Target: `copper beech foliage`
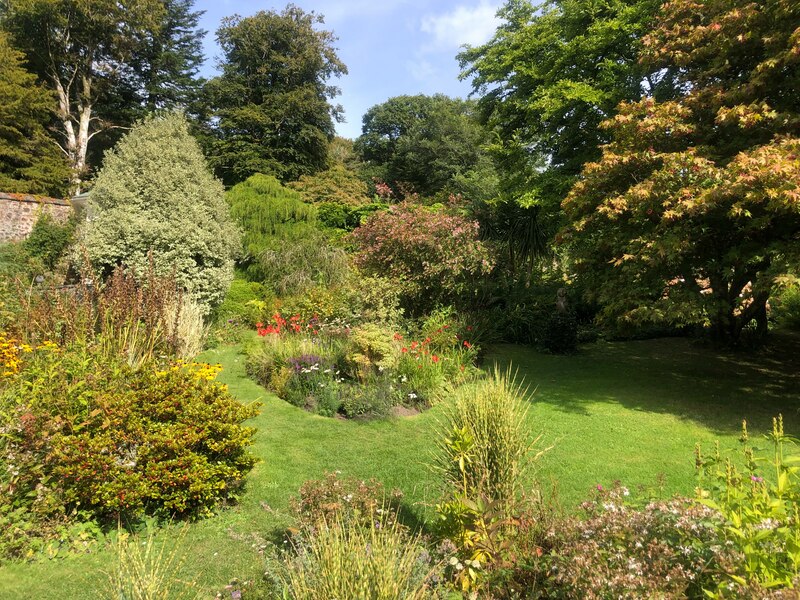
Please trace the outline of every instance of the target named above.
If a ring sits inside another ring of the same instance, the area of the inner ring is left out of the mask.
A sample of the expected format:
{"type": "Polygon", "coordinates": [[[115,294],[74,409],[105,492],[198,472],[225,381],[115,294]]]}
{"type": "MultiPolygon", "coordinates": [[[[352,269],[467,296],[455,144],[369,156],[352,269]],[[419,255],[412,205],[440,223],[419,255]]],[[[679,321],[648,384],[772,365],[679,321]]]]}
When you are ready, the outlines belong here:
{"type": "Polygon", "coordinates": [[[719,339],[736,344],[744,328],[755,319],[759,335],[766,332],[767,302],[778,287],[792,277],[800,257],[800,53],[800,4],[790,0],[751,2],[740,0],[676,0],[665,3],[655,27],[644,39],[644,61],[657,68],[677,67],[682,95],[673,101],[657,102],[650,98],[620,105],[618,115],[603,124],[612,135],[598,162],[590,163],[562,205],[571,223],[559,235],[559,241],[570,246],[576,269],[588,279],[588,287],[604,307],[603,318],[618,323],[667,322],[673,324],[708,324],[719,339]]]}

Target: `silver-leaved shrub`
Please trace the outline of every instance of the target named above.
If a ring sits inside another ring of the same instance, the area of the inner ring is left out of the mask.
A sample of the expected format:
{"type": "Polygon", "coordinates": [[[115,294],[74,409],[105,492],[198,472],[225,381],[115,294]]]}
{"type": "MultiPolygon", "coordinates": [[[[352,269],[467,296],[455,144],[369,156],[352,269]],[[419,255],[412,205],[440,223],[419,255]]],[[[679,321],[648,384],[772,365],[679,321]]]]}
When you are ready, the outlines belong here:
{"type": "Polygon", "coordinates": [[[93,266],[107,275],[120,263],[140,274],[146,272],[151,259],[157,273],[164,275],[174,273],[176,279],[207,312],[222,301],[233,277],[233,262],[241,247],[241,233],[231,221],[222,183],[214,178],[195,139],[190,135],[185,117],[179,113],[162,113],[147,118],[128,133],[106,157],[90,197],[88,218],[81,230],[80,239],[93,266]]]}

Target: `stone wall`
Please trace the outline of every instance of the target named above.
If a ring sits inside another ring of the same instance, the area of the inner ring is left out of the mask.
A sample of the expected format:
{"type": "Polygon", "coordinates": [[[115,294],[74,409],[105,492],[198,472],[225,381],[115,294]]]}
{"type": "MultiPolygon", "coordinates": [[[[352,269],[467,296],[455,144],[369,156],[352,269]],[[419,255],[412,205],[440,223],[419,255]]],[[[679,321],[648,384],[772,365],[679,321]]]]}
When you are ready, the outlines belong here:
{"type": "Polygon", "coordinates": [[[17,241],[24,239],[28,236],[40,214],[44,211],[49,213],[54,219],[63,222],[68,219],[73,209],[70,201],[40,196],[21,194],[0,193],[0,242],[17,241]]]}

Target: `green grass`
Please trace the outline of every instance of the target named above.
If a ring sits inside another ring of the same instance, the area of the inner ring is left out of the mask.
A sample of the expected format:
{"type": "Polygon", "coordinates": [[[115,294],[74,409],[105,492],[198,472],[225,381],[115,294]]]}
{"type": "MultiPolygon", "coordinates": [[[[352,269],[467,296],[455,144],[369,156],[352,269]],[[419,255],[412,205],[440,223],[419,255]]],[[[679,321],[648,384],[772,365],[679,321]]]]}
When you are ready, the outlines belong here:
{"type": "MultiPolygon", "coordinates": [[[[634,491],[639,486],[655,488],[661,479],[662,494],[691,493],[694,484],[693,447],[698,440],[709,449],[716,438],[725,449],[736,445],[742,417],[751,422],[751,433],[768,430],[773,414],[784,413],[787,433],[800,433],[800,341],[784,339],[775,351],[751,357],[703,349],[681,339],[597,344],[584,348],[578,356],[549,356],[516,346],[498,346],[487,356],[487,364],[513,365],[534,391],[528,426],[553,447],[538,463],[538,477],[545,488],[555,484],[562,504],[573,508],[593,486],[620,480],[634,491]]],[[[202,358],[226,366],[221,378],[242,401],[260,399],[264,404],[261,414],[251,423],[259,429],[253,450],[262,460],[251,474],[241,503],[215,517],[191,525],[182,540],[187,557],[182,578],[196,582],[204,597],[212,597],[235,577],[242,581],[259,579],[264,568],[258,550],[265,540],[279,540],[282,529],[289,524],[287,511],[290,499],[304,481],[334,470],[364,478],[372,477],[404,491],[409,520],[424,520],[437,496],[437,483],[426,465],[432,445],[431,432],[439,409],[408,418],[366,423],[352,422],[313,416],[272,396],[244,376],[243,357],[232,347],[207,352],[202,358]]],[[[85,598],[88,590],[102,587],[113,560],[113,549],[102,549],[91,555],[0,566],[0,598],[85,598]]],[[[175,535],[173,529],[162,533],[164,539],[175,535]]]]}

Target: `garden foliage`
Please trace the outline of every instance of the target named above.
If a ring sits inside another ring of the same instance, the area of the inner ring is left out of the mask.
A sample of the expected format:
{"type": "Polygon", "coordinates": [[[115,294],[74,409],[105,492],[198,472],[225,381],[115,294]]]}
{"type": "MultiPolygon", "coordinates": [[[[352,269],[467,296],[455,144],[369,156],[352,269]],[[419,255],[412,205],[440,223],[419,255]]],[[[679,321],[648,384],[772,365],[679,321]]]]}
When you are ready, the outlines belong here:
{"type": "Polygon", "coordinates": [[[248,373],[263,385],[291,403],[329,417],[339,413],[349,417],[385,417],[394,406],[423,408],[429,405],[450,385],[458,385],[479,376],[475,363],[479,349],[470,343],[456,320],[447,321],[448,313],[433,316],[423,323],[417,335],[425,338],[404,335],[384,325],[369,322],[353,327],[338,319],[322,320],[317,315],[305,320],[299,313],[286,318],[277,312],[268,323],[257,323],[260,341],[250,348],[246,365],[248,373]]]}
{"type": "Polygon", "coordinates": [[[800,230],[800,168],[798,164],[800,100],[795,92],[799,60],[797,26],[800,15],[797,2],[774,0],[759,3],[737,0],[697,4],[694,0],[676,0],[665,4],[651,33],[643,38],[645,63],[656,69],[674,69],[681,96],[677,101],[650,97],[618,106],[617,115],[603,123],[611,137],[599,161],[587,164],[580,180],[562,204],[571,224],[559,237],[568,249],[574,270],[583,280],[591,297],[603,306],[600,315],[606,323],[657,323],[707,325],[719,341],[736,345],[752,321],[759,339],[767,333],[767,301],[776,294],[781,278],[794,271],[798,262],[796,239],[800,230]]]}
{"type": "Polygon", "coordinates": [[[91,193],[88,219],[81,230],[80,241],[93,265],[107,277],[119,265],[126,265],[138,276],[142,276],[152,263],[157,273],[164,275],[173,274],[181,286],[208,312],[223,300],[233,276],[233,260],[240,248],[239,232],[230,219],[221,183],[212,177],[198,145],[189,133],[186,119],[177,112],[148,117],[130,132],[106,157],[104,166],[91,193]]]}
{"type": "Polygon", "coordinates": [[[42,194],[59,197],[65,192],[69,177],[69,167],[67,161],[49,136],[46,128],[56,108],[55,98],[37,84],[35,75],[26,71],[23,65],[24,59],[23,54],[13,48],[6,33],[0,31],[0,189],[4,192],[20,192],[42,194]]]}
{"type": "Polygon", "coordinates": [[[256,405],[244,406],[231,397],[226,387],[214,381],[219,368],[210,365],[149,361],[132,368],[121,356],[109,355],[99,346],[76,342],[62,347],[48,340],[36,346],[20,345],[22,356],[7,362],[0,383],[1,426],[3,434],[0,444],[1,538],[4,556],[22,554],[35,545],[37,538],[47,538],[75,520],[94,521],[103,526],[124,522],[131,523],[148,514],[166,518],[209,514],[224,501],[234,499],[255,459],[246,451],[254,431],[241,423],[257,413],[256,405]]]}
{"type": "Polygon", "coordinates": [[[468,304],[476,295],[481,277],[491,272],[494,263],[489,248],[478,239],[479,225],[462,217],[407,202],[390,208],[387,212],[375,214],[351,234],[357,245],[356,264],[368,274],[387,276],[395,280],[402,295],[403,306],[411,316],[425,314],[438,305],[468,304]]]}
{"type": "Polygon", "coordinates": [[[222,49],[221,74],[208,82],[205,87],[209,154],[217,172],[227,185],[234,185],[257,173],[273,174],[282,181],[291,181],[324,170],[328,164],[328,146],[334,135],[334,120],[339,118],[342,109],[329,103],[340,91],[328,81],[347,73],[347,69],[336,54],[335,37],[332,32],[316,28],[323,22],[322,16],[289,3],[283,11],[260,11],[248,17],[236,15],[224,19],[216,37],[222,49]]]}

